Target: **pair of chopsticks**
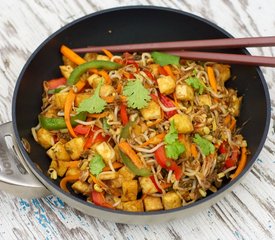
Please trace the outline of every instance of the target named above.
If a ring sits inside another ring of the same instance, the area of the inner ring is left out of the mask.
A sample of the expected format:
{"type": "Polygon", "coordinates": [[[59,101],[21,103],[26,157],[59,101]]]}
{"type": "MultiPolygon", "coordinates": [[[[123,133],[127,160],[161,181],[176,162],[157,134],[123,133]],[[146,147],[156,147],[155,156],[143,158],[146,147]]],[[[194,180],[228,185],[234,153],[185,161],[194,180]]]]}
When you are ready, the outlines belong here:
{"type": "Polygon", "coordinates": [[[192,51],[195,50],[220,49],[238,48],[253,47],[260,47],[275,46],[275,36],[271,36],[269,37],[236,38],[217,39],[184,41],[164,42],[147,43],[133,44],[113,45],[107,46],[92,46],[84,48],[79,48],[73,49],[76,53],[93,52],[99,52],[105,49],[115,53],[120,52],[129,52],[160,51],[169,53],[175,55],[179,56],[185,59],[195,60],[210,61],[220,62],[232,64],[241,64],[259,66],[264,66],[275,67],[275,57],[255,56],[240,54],[216,53],[210,52],[206,52],[192,51]]]}

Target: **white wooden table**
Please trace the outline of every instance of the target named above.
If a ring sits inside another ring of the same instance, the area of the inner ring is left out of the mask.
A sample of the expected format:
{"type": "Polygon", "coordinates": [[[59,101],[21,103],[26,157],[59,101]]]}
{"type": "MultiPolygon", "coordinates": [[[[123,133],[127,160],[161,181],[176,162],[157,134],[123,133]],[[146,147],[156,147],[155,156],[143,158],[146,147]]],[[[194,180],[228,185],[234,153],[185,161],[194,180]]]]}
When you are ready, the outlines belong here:
{"type": "MultiPolygon", "coordinates": [[[[238,186],[222,200],[210,208],[190,217],[164,224],[140,226],[118,224],[102,221],[79,212],[66,205],[55,196],[31,200],[21,199],[0,191],[0,239],[133,239],[275,239],[275,144],[274,124],[275,116],[274,112],[275,100],[275,69],[267,68],[262,69],[269,87],[272,103],[272,123],[266,144],[250,173],[246,176],[238,186]]],[[[62,26],[80,17],[98,10],[125,5],[159,5],[188,11],[208,19],[224,28],[236,37],[275,35],[275,0],[244,0],[234,1],[178,0],[167,1],[161,0],[134,0],[130,1],[122,0],[103,1],[89,0],[82,1],[50,0],[46,1],[40,0],[2,0],[0,8],[0,124],[11,120],[11,101],[16,80],[25,62],[30,55],[43,40],[62,26]]],[[[275,48],[264,48],[250,51],[255,54],[275,55],[275,48]]]]}

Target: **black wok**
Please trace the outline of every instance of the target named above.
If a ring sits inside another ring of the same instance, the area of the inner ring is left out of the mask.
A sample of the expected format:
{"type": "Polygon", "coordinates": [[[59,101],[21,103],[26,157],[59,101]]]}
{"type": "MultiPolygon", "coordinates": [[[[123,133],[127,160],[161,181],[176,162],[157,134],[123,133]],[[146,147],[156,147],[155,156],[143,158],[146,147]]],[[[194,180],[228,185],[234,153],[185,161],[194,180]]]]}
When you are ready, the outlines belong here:
{"type": "MultiPolygon", "coordinates": [[[[33,140],[30,129],[37,124],[37,117],[40,111],[42,90],[42,82],[60,76],[57,66],[61,65],[61,59],[59,50],[62,43],[73,48],[91,45],[105,45],[148,42],[205,39],[232,37],[227,32],[208,21],[188,13],[175,10],[157,7],[142,7],[138,6],[112,9],[99,12],[86,16],[69,24],[55,33],[40,45],[28,60],[19,77],[15,88],[12,106],[13,122],[1,126],[1,137],[0,146],[1,160],[0,185],[3,189],[11,191],[16,194],[31,197],[40,197],[50,192],[58,196],[71,206],[90,215],[113,221],[127,223],[156,223],[186,216],[211,205],[219,199],[248,172],[259,154],[266,138],[270,120],[270,100],[266,83],[259,68],[255,67],[238,65],[232,66],[232,75],[238,78],[227,82],[229,86],[238,89],[238,94],[244,96],[241,112],[238,122],[238,126],[242,126],[241,132],[247,140],[251,154],[248,158],[248,162],[243,172],[233,181],[225,183],[217,192],[189,205],[176,209],[156,212],[134,213],[108,209],[93,205],[74,195],[66,193],[61,190],[57,181],[53,181],[46,175],[51,160],[46,156],[44,149],[33,140]],[[27,140],[31,148],[30,154],[26,152],[21,139],[27,140]],[[15,144],[11,147],[6,143],[10,136],[15,144]],[[9,148],[4,153],[3,148],[9,148]]],[[[229,53],[249,53],[244,50],[228,50],[229,53]]]]}

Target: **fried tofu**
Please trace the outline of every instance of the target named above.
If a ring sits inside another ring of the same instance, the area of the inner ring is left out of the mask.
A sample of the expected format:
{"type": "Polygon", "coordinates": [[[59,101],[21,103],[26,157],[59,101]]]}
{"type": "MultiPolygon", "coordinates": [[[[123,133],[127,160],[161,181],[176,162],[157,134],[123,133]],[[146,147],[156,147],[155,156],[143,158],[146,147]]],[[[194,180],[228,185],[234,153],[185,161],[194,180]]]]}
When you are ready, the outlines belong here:
{"type": "Polygon", "coordinates": [[[157,81],[159,89],[161,93],[167,95],[173,93],[176,87],[176,84],[174,79],[170,76],[163,76],[159,78],[158,77],[157,81]]]}
{"type": "Polygon", "coordinates": [[[109,144],[105,142],[103,142],[101,143],[97,145],[96,145],[95,149],[100,156],[101,154],[101,156],[106,164],[108,164],[109,161],[114,162],[116,159],[116,155],[114,150],[112,146],[109,144]]]}
{"type": "Polygon", "coordinates": [[[194,99],[194,92],[193,88],[186,84],[180,84],[182,85],[177,85],[176,88],[175,92],[176,94],[176,98],[180,100],[191,101],[194,99]]]}
{"type": "Polygon", "coordinates": [[[38,142],[40,145],[46,149],[47,149],[54,145],[54,138],[52,134],[47,130],[43,128],[40,128],[37,132],[37,136],[38,142]]]}
{"type": "Polygon", "coordinates": [[[190,133],[194,130],[192,122],[189,116],[185,114],[176,114],[168,120],[171,121],[169,122],[174,121],[175,127],[177,129],[178,133],[183,133],[185,134],[190,133]]]}
{"type": "Polygon", "coordinates": [[[198,98],[198,103],[201,107],[202,106],[206,105],[210,107],[212,104],[211,96],[207,94],[202,94],[204,95],[199,95],[198,98]]]}
{"type": "Polygon", "coordinates": [[[47,155],[53,160],[64,161],[70,161],[71,159],[70,155],[68,153],[65,148],[64,144],[59,141],[47,151],[47,155]]]}
{"type": "Polygon", "coordinates": [[[64,109],[65,104],[67,96],[68,96],[68,92],[61,92],[54,94],[53,101],[54,106],[58,109],[64,109]]]}
{"type": "Polygon", "coordinates": [[[126,181],[122,183],[122,195],[121,200],[124,201],[132,201],[137,199],[138,189],[138,184],[137,180],[129,180],[131,181],[126,181]]]}
{"type": "Polygon", "coordinates": [[[132,201],[124,202],[122,203],[123,209],[123,210],[133,212],[143,212],[144,210],[143,201],[141,200],[136,200],[132,201]]]}
{"type": "Polygon", "coordinates": [[[71,158],[72,159],[74,160],[79,159],[82,153],[84,148],[85,140],[81,137],[78,137],[74,138],[65,144],[65,148],[66,150],[69,154],[71,158]]]}
{"type": "Polygon", "coordinates": [[[71,186],[73,190],[77,193],[82,193],[84,195],[88,195],[90,190],[89,185],[88,183],[84,182],[82,182],[78,180],[79,181],[77,181],[71,186]]]}
{"type": "Polygon", "coordinates": [[[150,101],[146,108],[142,108],[140,111],[142,115],[145,120],[153,120],[161,118],[161,109],[158,103],[157,103],[152,100],[153,101],[150,101]]]}
{"type": "Polygon", "coordinates": [[[59,177],[63,177],[65,174],[68,168],[66,162],[64,161],[51,160],[53,161],[51,163],[49,169],[54,169],[59,177]]]}
{"type": "Polygon", "coordinates": [[[143,194],[150,194],[158,192],[158,191],[154,184],[150,178],[151,177],[139,177],[139,181],[143,194]]]}
{"type": "Polygon", "coordinates": [[[163,206],[162,201],[160,197],[146,196],[148,197],[145,197],[143,201],[144,203],[145,211],[153,211],[162,210],[163,208],[163,206]]]}
{"type": "Polygon", "coordinates": [[[182,201],[181,199],[176,192],[172,191],[170,192],[169,192],[162,196],[162,202],[165,210],[176,208],[182,206],[182,201]]]}

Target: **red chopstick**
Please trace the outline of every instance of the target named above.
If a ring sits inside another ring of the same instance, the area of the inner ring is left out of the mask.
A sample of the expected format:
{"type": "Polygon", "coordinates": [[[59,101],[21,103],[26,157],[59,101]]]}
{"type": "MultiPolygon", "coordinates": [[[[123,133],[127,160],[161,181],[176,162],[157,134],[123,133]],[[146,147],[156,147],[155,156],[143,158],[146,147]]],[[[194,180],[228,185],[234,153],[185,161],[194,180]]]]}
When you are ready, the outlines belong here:
{"type": "Polygon", "coordinates": [[[142,43],[134,44],[130,44],[103,46],[92,46],[84,48],[79,48],[73,49],[76,53],[95,52],[101,52],[102,48],[107,49],[112,52],[126,52],[124,51],[132,52],[162,50],[160,51],[177,50],[183,50],[214,49],[220,49],[254,47],[275,46],[275,36],[271,36],[267,37],[233,38],[219,39],[197,40],[180,41],[168,42],[142,43]]]}
{"type": "Polygon", "coordinates": [[[103,48],[115,53],[116,52],[131,52],[154,51],[156,50],[176,55],[186,59],[212,61],[233,64],[239,64],[259,66],[266,66],[275,67],[275,57],[255,56],[240,54],[235,54],[219,53],[207,52],[187,51],[185,50],[212,49],[224,49],[233,48],[256,47],[275,46],[275,36],[270,36],[268,37],[238,38],[215,39],[201,40],[165,42],[146,43],[132,44],[114,45],[106,46],[92,46],[84,48],[79,48],[73,49],[76,53],[93,52],[100,52],[103,48]]]}
{"type": "Polygon", "coordinates": [[[195,60],[210,61],[232,64],[238,64],[256,66],[260,66],[275,67],[275,57],[255,56],[240,54],[215,53],[211,52],[207,52],[187,51],[169,51],[168,53],[179,56],[185,59],[195,60]]]}

